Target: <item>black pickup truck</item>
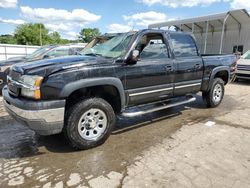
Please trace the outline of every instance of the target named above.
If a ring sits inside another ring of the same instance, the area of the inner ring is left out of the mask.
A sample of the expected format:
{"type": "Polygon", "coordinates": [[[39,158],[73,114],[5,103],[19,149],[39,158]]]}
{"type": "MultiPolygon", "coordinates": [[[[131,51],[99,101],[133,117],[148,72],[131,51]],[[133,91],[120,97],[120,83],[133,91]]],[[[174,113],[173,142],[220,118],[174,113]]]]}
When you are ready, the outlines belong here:
{"type": "Polygon", "coordinates": [[[136,32],[130,32],[119,35],[86,51],[82,56],[73,56],[30,62],[13,66],[10,71],[8,78],[8,85],[3,88],[4,105],[9,114],[20,122],[28,126],[41,135],[50,135],[64,132],[72,146],[79,149],[88,149],[99,145],[105,142],[115,125],[117,114],[121,114],[127,118],[140,115],[191,102],[195,100],[194,94],[201,91],[208,107],[217,107],[221,102],[224,95],[224,86],[229,82],[236,60],[234,55],[203,56],[199,54],[195,40],[192,35],[187,33],[158,30],[143,30],[136,32]],[[168,100],[182,97],[182,100],[170,104],[168,100]],[[149,104],[168,101],[166,105],[149,105],[149,104]],[[137,112],[131,109],[137,105],[137,112]],[[144,108],[147,106],[154,106],[151,108],[144,108]]]}

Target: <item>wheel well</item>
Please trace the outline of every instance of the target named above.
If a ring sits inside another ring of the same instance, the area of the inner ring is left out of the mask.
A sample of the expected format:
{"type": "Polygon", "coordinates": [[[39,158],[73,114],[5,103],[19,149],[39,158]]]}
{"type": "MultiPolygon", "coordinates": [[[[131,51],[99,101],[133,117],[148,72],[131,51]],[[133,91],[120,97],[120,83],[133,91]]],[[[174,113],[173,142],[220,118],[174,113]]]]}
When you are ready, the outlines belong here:
{"type": "Polygon", "coordinates": [[[215,78],[221,78],[224,82],[225,86],[228,82],[229,76],[228,71],[220,71],[216,73],[214,77],[215,78]]]}
{"type": "Polygon", "coordinates": [[[109,85],[106,85],[102,86],[96,86],[84,88],[77,90],[73,92],[67,97],[66,102],[66,109],[67,109],[71,106],[84,99],[84,98],[93,97],[98,97],[103,99],[107,101],[112,107],[116,113],[119,113],[121,110],[121,100],[119,92],[116,87],[109,85]]]}

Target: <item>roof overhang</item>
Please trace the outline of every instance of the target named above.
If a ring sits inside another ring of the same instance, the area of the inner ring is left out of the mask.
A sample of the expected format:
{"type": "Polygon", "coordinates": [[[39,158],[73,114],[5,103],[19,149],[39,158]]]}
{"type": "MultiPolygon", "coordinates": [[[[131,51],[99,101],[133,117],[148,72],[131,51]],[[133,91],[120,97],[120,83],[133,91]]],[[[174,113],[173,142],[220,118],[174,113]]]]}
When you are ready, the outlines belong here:
{"type": "Polygon", "coordinates": [[[239,10],[234,10],[223,13],[216,14],[198,17],[179,20],[169,21],[158,23],[152,24],[147,27],[150,28],[162,28],[174,26],[179,29],[186,32],[202,33],[205,33],[208,25],[208,32],[212,32],[221,31],[223,30],[223,23],[225,23],[226,27],[224,29],[229,30],[241,29],[242,25],[246,25],[246,24],[250,25],[250,16],[248,12],[244,9],[237,9],[239,10]]]}

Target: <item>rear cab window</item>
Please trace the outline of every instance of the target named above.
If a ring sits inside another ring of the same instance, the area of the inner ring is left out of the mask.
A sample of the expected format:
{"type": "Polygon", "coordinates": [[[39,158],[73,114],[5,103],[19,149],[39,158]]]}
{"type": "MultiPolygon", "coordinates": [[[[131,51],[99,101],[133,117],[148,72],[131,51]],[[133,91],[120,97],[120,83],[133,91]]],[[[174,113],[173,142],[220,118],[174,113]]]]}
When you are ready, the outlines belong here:
{"type": "Polygon", "coordinates": [[[199,55],[195,41],[190,35],[186,34],[174,33],[170,33],[171,42],[173,46],[173,52],[176,58],[185,57],[190,57],[199,56],[199,55]]]}

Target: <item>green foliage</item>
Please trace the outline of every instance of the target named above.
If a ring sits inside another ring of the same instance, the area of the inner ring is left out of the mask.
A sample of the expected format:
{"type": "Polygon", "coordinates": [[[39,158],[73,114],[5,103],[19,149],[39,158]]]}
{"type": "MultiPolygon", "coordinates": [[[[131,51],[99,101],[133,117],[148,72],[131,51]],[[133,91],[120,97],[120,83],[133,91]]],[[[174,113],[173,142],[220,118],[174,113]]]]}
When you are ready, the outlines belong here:
{"type": "Polygon", "coordinates": [[[58,32],[54,32],[49,34],[50,42],[50,43],[55,44],[59,44],[61,40],[61,37],[59,33],[58,32]]]}
{"type": "Polygon", "coordinates": [[[69,40],[61,38],[60,33],[56,32],[49,33],[49,31],[43,24],[37,23],[28,23],[17,26],[15,30],[14,35],[1,35],[0,38],[0,43],[9,44],[31,45],[37,45],[58,44],[65,44],[69,43],[82,42],[87,43],[97,36],[101,35],[101,34],[98,28],[85,28],[80,31],[80,33],[79,40],[69,40]]]}
{"type": "Polygon", "coordinates": [[[1,35],[0,38],[0,43],[3,44],[16,44],[17,42],[14,36],[12,35],[1,35]]]}
{"type": "Polygon", "coordinates": [[[17,44],[28,45],[41,45],[49,44],[50,42],[49,34],[49,30],[45,28],[46,27],[42,24],[34,23],[36,24],[29,23],[28,24],[24,24],[20,25],[16,28],[15,33],[14,35],[17,41],[17,44]],[[42,40],[39,39],[41,38],[42,40]]]}
{"type": "Polygon", "coordinates": [[[62,39],[61,38],[60,43],[57,44],[67,44],[71,43],[71,41],[67,39],[62,39]]]}
{"type": "Polygon", "coordinates": [[[79,39],[79,40],[84,43],[88,43],[94,38],[97,36],[101,35],[100,30],[97,28],[84,28],[80,31],[79,36],[80,34],[79,39]]]}
{"type": "Polygon", "coordinates": [[[59,33],[57,32],[52,32],[54,33],[50,33],[49,36],[50,41],[48,42],[51,44],[65,44],[69,43],[69,40],[65,39],[62,39],[59,33]]]}
{"type": "Polygon", "coordinates": [[[57,44],[66,44],[70,42],[66,39],[62,39],[59,33],[57,32],[53,32],[49,34],[49,30],[42,24],[34,24],[28,23],[30,24],[23,24],[17,27],[15,31],[15,36],[17,43],[17,44],[28,45],[38,45],[57,44]]]}

